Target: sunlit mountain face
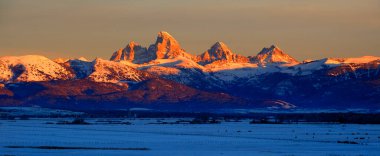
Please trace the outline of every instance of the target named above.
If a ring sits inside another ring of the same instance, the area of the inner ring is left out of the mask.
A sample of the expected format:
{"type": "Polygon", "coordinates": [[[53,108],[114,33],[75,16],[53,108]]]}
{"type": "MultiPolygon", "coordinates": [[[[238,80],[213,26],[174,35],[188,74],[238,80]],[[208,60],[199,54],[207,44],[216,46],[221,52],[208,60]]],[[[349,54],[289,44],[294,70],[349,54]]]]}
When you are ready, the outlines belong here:
{"type": "Polygon", "coordinates": [[[6,56],[0,57],[0,106],[31,106],[35,105],[51,108],[62,108],[76,110],[117,109],[138,107],[161,110],[190,111],[209,111],[217,109],[266,109],[270,110],[323,109],[364,109],[375,110],[380,109],[380,57],[372,56],[366,56],[355,58],[325,58],[314,60],[298,61],[277,46],[273,45],[262,49],[259,53],[251,52],[252,56],[246,56],[238,55],[223,42],[216,42],[199,55],[192,54],[183,49],[175,38],[167,32],[161,31],[157,37],[156,42],[147,47],[132,41],[124,47],[110,54],[110,60],[99,59],[89,60],[84,58],[72,59],[59,59],[51,60],[43,56],[32,55],[20,56],[6,56]]]}

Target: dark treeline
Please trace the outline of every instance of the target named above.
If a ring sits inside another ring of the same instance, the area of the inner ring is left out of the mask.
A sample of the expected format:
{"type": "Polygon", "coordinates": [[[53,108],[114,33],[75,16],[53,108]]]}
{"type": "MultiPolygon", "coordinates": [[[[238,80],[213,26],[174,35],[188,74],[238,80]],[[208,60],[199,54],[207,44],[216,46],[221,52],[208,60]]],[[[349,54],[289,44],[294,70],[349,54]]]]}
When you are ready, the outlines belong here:
{"type": "Polygon", "coordinates": [[[306,122],[311,123],[339,123],[343,124],[347,123],[354,124],[380,124],[380,114],[376,113],[377,114],[371,114],[351,113],[297,113],[293,114],[256,114],[252,116],[253,120],[252,119],[251,123],[263,123],[263,124],[267,123],[271,124],[294,123],[302,123],[306,122]]]}
{"type": "Polygon", "coordinates": [[[67,117],[82,118],[194,118],[198,119],[207,118],[215,119],[221,121],[238,121],[244,119],[250,119],[252,124],[284,124],[309,123],[337,123],[368,124],[380,124],[380,113],[312,113],[255,113],[239,114],[205,113],[183,112],[169,112],[147,111],[141,111],[114,110],[110,111],[93,111],[80,114],[48,115],[20,115],[16,116],[5,113],[4,112],[0,113],[0,119],[27,119],[32,117],[37,118],[63,118],[67,117]]]}

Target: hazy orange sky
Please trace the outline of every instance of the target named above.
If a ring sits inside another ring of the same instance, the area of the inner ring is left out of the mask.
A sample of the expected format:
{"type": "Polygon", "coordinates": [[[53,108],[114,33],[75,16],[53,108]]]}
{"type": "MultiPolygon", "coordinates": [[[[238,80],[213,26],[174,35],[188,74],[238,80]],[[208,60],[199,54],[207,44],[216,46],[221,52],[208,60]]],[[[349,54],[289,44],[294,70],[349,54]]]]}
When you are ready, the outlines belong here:
{"type": "Polygon", "coordinates": [[[108,59],[114,51],[124,46],[131,40],[147,46],[155,41],[157,33],[162,30],[167,31],[173,35],[187,52],[194,54],[202,53],[217,41],[223,41],[235,52],[246,56],[255,55],[265,46],[276,44],[286,52],[300,60],[307,58],[316,59],[326,57],[352,57],[366,55],[380,55],[380,0],[223,0],[112,0],[64,0],[60,1],[46,0],[0,0],[0,56],[34,54],[44,55],[50,58],[63,57],[76,57],[83,56],[90,59],[97,57],[108,59]]]}

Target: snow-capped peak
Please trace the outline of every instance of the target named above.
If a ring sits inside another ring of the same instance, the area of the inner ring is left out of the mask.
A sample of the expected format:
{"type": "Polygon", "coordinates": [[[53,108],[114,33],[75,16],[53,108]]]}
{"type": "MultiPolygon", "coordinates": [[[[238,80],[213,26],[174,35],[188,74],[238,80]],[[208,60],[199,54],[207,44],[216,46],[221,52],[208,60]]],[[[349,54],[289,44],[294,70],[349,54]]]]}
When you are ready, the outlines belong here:
{"type": "Polygon", "coordinates": [[[191,55],[185,52],[185,50],[181,48],[181,47],[177,40],[167,32],[163,31],[160,31],[158,34],[155,44],[151,45],[148,50],[148,53],[153,54],[155,55],[155,59],[169,59],[174,58],[180,56],[191,59],[193,59],[195,58],[191,55]]]}
{"type": "Polygon", "coordinates": [[[271,45],[271,46],[267,48],[268,47],[263,48],[255,57],[251,57],[251,61],[255,63],[264,64],[270,63],[287,64],[295,64],[299,63],[297,60],[285,53],[279,47],[275,45],[271,45]]]}
{"type": "Polygon", "coordinates": [[[157,59],[159,59],[167,57],[172,57],[169,55],[173,55],[178,54],[182,52],[185,52],[181,48],[177,40],[168,33],[164,31],[162,31],[158,33],[158,35],[155,44],[149,48],[150,52],[152,49],[157,55],[157,59]]]}
{"type": "Polygon", "coordinates": [[[270,47],[264,47],[259,53],[259,55],[268,54],[283,54],[283,52],[279,47],[275,45],[271,45],[270,47]]]}
{"type": "Polygon", "coordinates": [[[210,49],[209,52],[215,53],[219,53],[225,56],[229,56],[233,55],[233,53],[229,47],[224,43],[219,41],[220,42],[216,42],[210,49]]]}
{"type": "Polygon", "coordinates": [[[232,53],[229,47],[224,43],[220,41],[216,42],[211,48],[212,49],[222,49],[220,50],[224,51],[228,53],[232,53]]]}
{"type": "Polygon", "coordinates": [[[233,53],[231,50],[225,43],[221,42],[216,42],[215,44],[211,46],[211,48],[202,54],[198,56],[198,62],[201,64],[207,64],[212,63],[216,61],[235,62],[248,62],[248,58],[233,53]]]}
{"type": "MultiPolygon", "coordinates": [[[[158,34],[158,37],[156,38],[160,39],[158,38],[168,40],[172,40],[176,41],[173,36],[171,36],[168,32],[164,31],[160,31],[158,34]]],[[[161,41],[157,40],[156,43],[161,41]]]]}

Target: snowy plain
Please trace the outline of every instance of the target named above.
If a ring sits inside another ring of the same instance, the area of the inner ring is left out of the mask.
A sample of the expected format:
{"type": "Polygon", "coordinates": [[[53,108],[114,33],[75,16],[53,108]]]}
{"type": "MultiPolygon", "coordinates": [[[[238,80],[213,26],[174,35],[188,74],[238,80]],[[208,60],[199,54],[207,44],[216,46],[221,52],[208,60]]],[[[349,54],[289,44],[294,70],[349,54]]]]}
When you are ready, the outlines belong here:
{"type": "Polygon", "coordinates": [[[27,120],[0,120],[0,155],[13,155],[17,156],[28,155],[117,155],[180,155],[184,156],[191,155],[285,155],[325,155],[329,156],[344,155],[380,155],[380,125],[334,124],[249,124],[249,120],[243,120],[239,122],[223,122],[219,124],[156,124],[158,120],[168,122],[176,121],[181,119],[85,119],[91,125],[70,125],[48,124],[46,123],[56,123],[62,120],[73,120],[71,119],[31,119],[27,120]],[[102,148],[104,149],[49,149],[27,148],[29,147],[45,146],[72,147],[102,148]],[[107,124],[109,120],[133,123],[131,125],[119,124],[107,124]],[[116,148],[142,148],[145,150],[121,150],[116,148]],[[338,143],[338,141],[353,141],[359,144],[350,144],[338,143]],[[26,148],[10,148],[6,146],[22,146],[26,148]]]}

